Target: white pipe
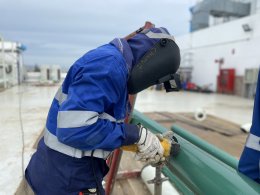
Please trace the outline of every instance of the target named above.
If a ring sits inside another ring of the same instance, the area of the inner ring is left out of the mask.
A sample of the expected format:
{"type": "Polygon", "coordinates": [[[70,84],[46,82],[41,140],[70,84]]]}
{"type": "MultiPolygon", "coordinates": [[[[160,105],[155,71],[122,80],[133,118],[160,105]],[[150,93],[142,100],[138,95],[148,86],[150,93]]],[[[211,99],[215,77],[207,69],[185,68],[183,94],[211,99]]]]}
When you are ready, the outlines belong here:
{"type": "Polygon", "coordinates": [[[204,109],[200,108],[199,108],[195,111],[194,116],[194,117],[197,121],[201,122],[204,121],[207,117],[206,111],[204,109]]]}
{"type": "MultiPolygon", "coordinates": [[[[146,185],[148,189],[151,193],[152,194],[154,194],[154,184],[149,184],[146,182],[155,178],[155,171],[156,171],[155,167],[153,167],[149,165],[150,166],[147,166],[142,169],[141,176],[142,179],[146,185]]],[[[178,192],[172,185],[169,181],[164,181],[162,184],[162,195],[181,195],[178,192]]],[[[165,177],[162,173],[161,176],[163,178],[165,177]]]]}

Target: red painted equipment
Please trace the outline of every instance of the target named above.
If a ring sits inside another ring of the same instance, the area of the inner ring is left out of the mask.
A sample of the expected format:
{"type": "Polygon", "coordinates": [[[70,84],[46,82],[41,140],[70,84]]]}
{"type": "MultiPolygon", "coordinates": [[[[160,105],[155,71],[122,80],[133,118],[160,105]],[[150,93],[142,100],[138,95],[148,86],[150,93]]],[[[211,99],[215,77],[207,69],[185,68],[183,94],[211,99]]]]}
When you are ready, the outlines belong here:
{"type": "Polygon", "coordinates": [[[218,93],[234,94],[235,82],[235,69],[220,69],[219,72],[219,74],[217,78],[217,82],[218,84],[217,89],[218,93]]]}
{"type": "Polygon", "coordinates": [[[197,88],[196,84],[191,82],[187,82],[186,86],[186,90],[196,90],[197,88]]]}

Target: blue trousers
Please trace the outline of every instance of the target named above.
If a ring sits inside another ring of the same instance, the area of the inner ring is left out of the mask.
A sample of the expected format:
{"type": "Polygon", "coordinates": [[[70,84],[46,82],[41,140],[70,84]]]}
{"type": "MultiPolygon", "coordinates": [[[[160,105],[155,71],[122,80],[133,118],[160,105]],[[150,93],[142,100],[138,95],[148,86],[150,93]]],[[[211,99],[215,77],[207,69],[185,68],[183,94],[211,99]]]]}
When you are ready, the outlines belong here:
{"type": "Polygon", "coordinates": [[[41,139],[38,145],[37,151],[33,155],[25,172],[25,176],[27,181],[36,195],[78,195],[80,191],[92,188],[97,188],[97,184],[98,185],[102,195],[105,194],[101,184],[104,177],[109,170],[105,160],[103,159],[93,157],[91,162],[91,157],[75,158],[68,156],[53,150],[47,147],[44,143],[43,139],[41,139]],[[95,179],[93,171],[95,171],[96,179],[95,179]]]}

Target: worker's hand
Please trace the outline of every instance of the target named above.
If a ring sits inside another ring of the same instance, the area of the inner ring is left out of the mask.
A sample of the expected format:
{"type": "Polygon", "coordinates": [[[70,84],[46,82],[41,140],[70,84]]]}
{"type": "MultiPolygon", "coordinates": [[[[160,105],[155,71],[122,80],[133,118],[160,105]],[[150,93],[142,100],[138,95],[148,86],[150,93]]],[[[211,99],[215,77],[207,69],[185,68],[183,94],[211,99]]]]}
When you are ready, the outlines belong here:
{"type": "Polygon", "coordinates": [[[138,151],[136,155],[136,159],[138,160],[145,161],[152,163],[156,163],[160,161],[164,160],[163,153],[164,153],[164,149],[161,144],[160,141],[157,136],[152,133],[144,127],[142,126],[140,126],[140,138],[138,142],[137,143],[138,151]]]}

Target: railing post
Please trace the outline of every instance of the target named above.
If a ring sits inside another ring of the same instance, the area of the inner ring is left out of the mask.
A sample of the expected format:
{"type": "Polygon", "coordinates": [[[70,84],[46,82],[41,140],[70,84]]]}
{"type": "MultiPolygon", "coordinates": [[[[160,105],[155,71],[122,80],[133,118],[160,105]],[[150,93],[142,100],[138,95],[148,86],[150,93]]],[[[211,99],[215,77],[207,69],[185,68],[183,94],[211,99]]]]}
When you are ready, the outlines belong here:
{"type": "MultiPolygon", "coordinates": [[[[108,164],[110,164],[110,170],[106,178],[106,182],[105,193],[107,195],[111,195],[111,193],[112,193],[115,181],[121,159],[123,151],[120,149],[116,149],[113,153],[113,154],[109,160],[108,158],[108,164]]],[[[129,100],[132,107],[131,110],[130,115],[125,119],[125,123],[129,123],[131,118],[131,116],[133,111],[136,98],[136,95],[129,95],[129,100]]]]}

